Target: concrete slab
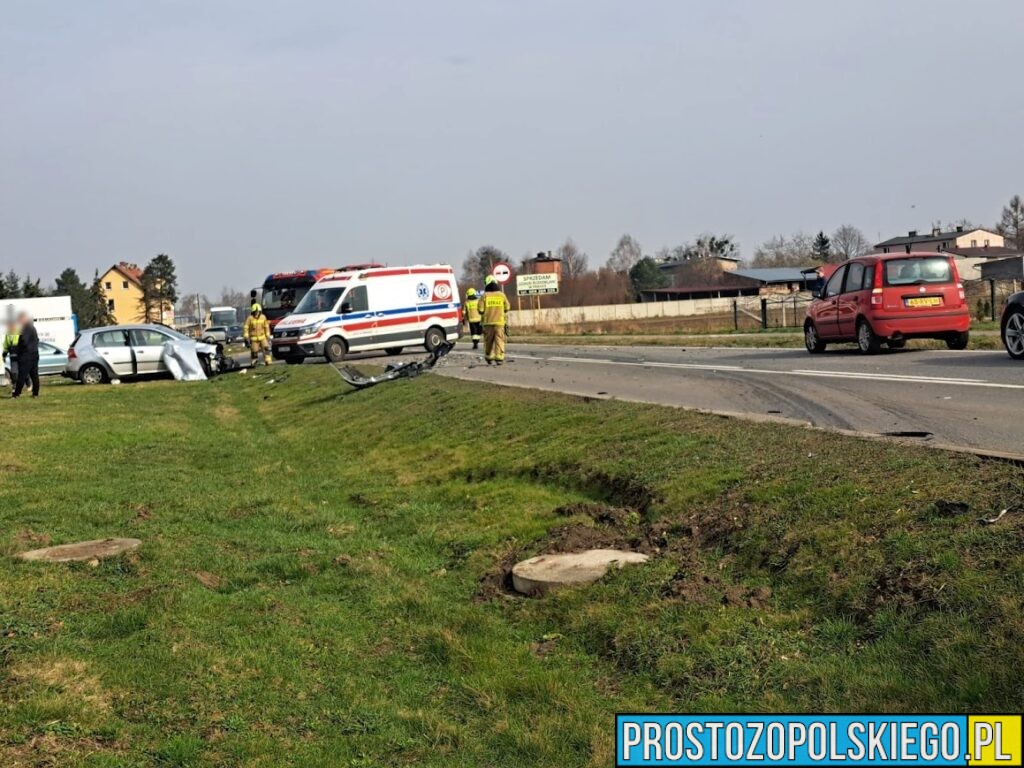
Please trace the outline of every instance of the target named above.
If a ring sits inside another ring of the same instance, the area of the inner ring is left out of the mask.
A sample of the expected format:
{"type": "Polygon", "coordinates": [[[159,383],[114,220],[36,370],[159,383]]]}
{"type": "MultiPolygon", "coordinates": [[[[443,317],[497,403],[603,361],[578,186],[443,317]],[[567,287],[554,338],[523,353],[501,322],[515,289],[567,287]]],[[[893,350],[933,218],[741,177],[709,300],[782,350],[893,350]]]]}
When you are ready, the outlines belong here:
{"type": "Polygon", "coordinates": [[[61,545],[32,550],[20,553],[15,556],[21,559],[29,561],[59,562],[85,561],[110,557],[138,548],[141,544],[141,540],[132,538],[109,538],[61,545]]]}
{"type": "Polygon", "coordinates": [[[648,556],[640,553],[622,550],[597,549],[574,553],[542,555],[522,561],[512,568],[512,579],[515,590],[526,595],[539,595],[561,587],[591,583],[601,578],[612,567],[621,568],[627,564],[647,562],[648,556]]]}

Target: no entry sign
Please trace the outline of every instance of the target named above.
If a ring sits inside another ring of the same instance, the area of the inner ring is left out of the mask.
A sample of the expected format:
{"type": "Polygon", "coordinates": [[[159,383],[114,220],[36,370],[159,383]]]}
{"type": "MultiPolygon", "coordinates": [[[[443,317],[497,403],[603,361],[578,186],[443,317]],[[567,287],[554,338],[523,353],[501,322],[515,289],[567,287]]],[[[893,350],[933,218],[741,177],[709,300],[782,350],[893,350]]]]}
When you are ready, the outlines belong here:
{"type": "Polygon", "coordinates": [[[500,285],[504,285],[510,281],[512,277],[512,269],[507,263],[501,262],[497,262],[492,269],[491,274],[500,285]]]}

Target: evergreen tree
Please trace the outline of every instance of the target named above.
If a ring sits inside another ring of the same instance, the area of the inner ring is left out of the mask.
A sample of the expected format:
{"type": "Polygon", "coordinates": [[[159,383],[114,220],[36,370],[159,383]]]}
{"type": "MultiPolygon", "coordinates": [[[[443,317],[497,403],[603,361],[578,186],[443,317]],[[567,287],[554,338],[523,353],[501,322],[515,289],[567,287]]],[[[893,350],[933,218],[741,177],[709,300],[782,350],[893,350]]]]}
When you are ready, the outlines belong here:
{"type": "Polygon", "coordinates": [[[108,303],[98,271],[94,272],[94,280],[88,289],[82,310],[78,313],[79,327],[84,328],[100,327],[113,324],[114,319],[110,311],[108,303]]]}
{"type": "Polygon", "coordinates": [[[4,298],[11,299],[23,298],[22,289],[22,284],[20,279],[12,268],[3,279],[3,288],[4,298]]]}
{"type": "Polygon", "coordinates": [[[634,291],[638,299],[643,291],[667,287],[670,281],[668,277],[658,266],[657,262],[651,256],[645,256],[636,263],[629,271],[629,277],[634,291]]]}
{"type": "Polygon", "coordinates": [[[142,280],[142,293],[141,308],[146,321],[163,323],[171,318],[164,317],[178,301],[176,272],[173,260],[165,254],[159,254],[150,261],[143,271],[142,280]]]}
{"type": "Polygon", "coordinates": [[[30,276],[27,276],[23,279],[20,291],[22,298],[38,298],[46,295],[46,291],[41,286],[41,280],[37,278],[34,282],[30,276]]]}
{"type": "Polygon", "coordinates": [[[72,311],[80,320],[88,310],[90,295],[89,289],[82,281],[75,270],[71,268],[66,268],[55,281],[55,295],[71,297],[72,311]]]}
{"type": "Polygon", "coordinates": [[[831,254],[831,243],[830,239],[823,231],[819,231],[813,242],[812,250],[815,258],[822,262],[829,262],[831,254]]]}

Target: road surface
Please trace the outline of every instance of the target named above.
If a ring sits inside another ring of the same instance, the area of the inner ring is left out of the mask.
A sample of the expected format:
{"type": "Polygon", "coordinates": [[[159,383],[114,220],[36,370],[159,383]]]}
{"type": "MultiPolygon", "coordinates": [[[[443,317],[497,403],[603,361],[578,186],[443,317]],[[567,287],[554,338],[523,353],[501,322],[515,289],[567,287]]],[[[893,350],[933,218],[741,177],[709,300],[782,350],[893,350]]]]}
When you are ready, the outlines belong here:
{"type": "Polygon", "coordinates": [[[790,420],[815,426],[873,434],[894,434],[934,444],[1024,457],[1024,431],[1020,419],[1024,398],[1024,363],[1012,361],[1003,351],[889,351],[866,357],[853,350],[840,349],[813,356],[803,350],[752,348],[620,347],[516,344],[512,341],[508,363],[499,368],[486,366],[481,356],[460,346],[440,372],[461,378],[575,394],[656,403],[768,419],[790,420]]]}

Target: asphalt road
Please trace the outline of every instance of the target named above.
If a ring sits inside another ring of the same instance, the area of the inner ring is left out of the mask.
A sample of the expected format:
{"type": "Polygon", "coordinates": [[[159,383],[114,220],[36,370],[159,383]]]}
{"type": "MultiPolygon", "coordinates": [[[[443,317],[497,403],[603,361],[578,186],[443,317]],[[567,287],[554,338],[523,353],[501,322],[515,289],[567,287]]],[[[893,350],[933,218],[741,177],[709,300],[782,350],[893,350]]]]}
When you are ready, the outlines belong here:
{"type": "Polygon", "coordinates": [[[616,347],[513,344],[503,367],[487,367],[480,355],[461,346],[440,370],[446,375],[501,384],[558,391],[572,394],[657,403],[765,419],[789,420],[814,426],[873,434],[902,433],[910,440],[1024,457],[1024,432],[1020,417],[1024,400],[1024,363],[1012,361],[1003,351],[889,351],[866,357],[853,350],[840,349],[813,356],[800,349],[616,347]]]}

